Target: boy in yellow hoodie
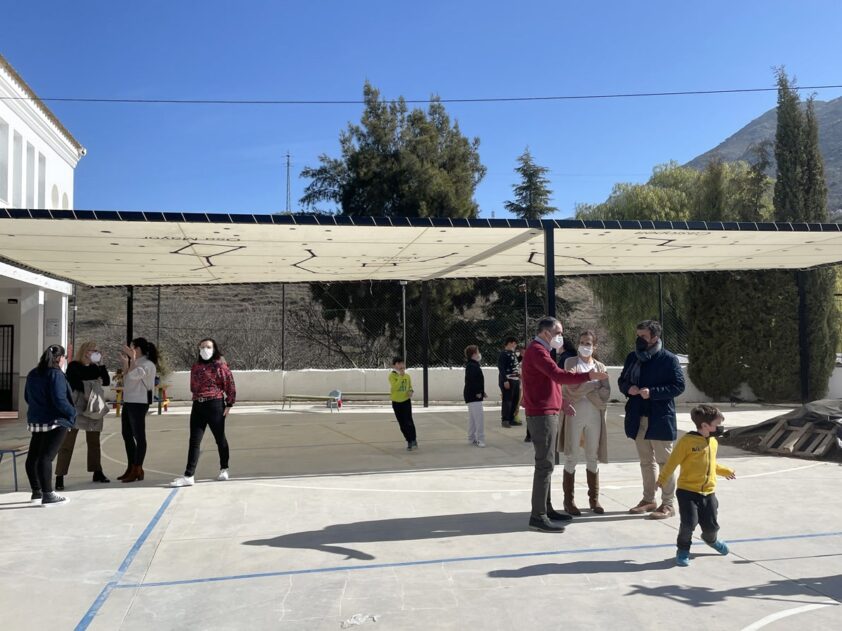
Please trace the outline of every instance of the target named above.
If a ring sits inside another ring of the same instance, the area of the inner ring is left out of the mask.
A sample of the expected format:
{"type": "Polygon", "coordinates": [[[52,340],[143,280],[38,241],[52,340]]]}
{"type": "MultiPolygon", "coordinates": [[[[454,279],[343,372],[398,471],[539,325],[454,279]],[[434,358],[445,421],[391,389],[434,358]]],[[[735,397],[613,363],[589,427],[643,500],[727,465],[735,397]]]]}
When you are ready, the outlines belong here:
{"type": "Polygon", "coordinates": [[[407,443],[407,451],[418,449],[416,431],[412,415],[412,404],[411,399],[413,392],[411,378],[407,373],[403,357],[394,357],[393,362],[393,369],[389,375],[390,390],[392,406],[401,430],[407,443]]]}
{"type": "Polygon", "coordinates": [[[717,538],[719,527],[717,520],[718,501],[715,495],[716,476],[720,475],[728,479],[735,479],[735,471],[716,462],[718,443],[716,436],[722,436],[724,416],[715,406],[701,404],[691,410],[691,418],[697,429],[686,434],[677,442],[666,464],[661,470],[658,482],[659,486],[667,482],[676,468],[680,467],[676,496],[678,501],[680,517],[680,525],[677,541],[676,564],[685,567],[689,565],[690,558],[689,554],[693,532],[697,525],[701,525],[703,540],[723,556],[730,552],[727,544],[717,538]]]}

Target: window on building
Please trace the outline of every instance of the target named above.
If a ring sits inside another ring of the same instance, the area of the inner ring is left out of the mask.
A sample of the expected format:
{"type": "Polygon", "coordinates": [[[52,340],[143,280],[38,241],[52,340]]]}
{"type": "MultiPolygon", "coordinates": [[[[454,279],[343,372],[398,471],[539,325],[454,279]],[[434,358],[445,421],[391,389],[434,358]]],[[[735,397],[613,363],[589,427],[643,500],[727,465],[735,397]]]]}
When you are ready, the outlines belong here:
{"type": "Polygon", "coordinates": [[[26,202],[27,208],[31,208],[35,207],[35,150],[32,144],[27,143],[26,164],[26,202]]]}
{"type": "Polygon", "coordinates": [[[8,202],[10,198],[9,193],[9,125],[4,120],[0,119],[0,201],[8,202]]]}
{"type": "Polygon", "coordinates": [[[51,189],[51,209],[59,209],[59,192],[57,187],[58,186],[54,184],[51,189]]]}
{"type": "Polygon", "coordinates": [[[46,159],[44,155],[39,152],[38,155],[38,208],[46,208],[46,159]]]}
{"type": "Polygon", "coordinates": [[[67,193],[62,194],[62,209],[66,210],[70,209],[69,200],[67,193]]]}
{"type": "Polygon", "coordinates": [[[18,208],[22,207],[23,194],[23,144],[22,137],[19,133],[15,132],[13,136],[13,153],[12,176],[12,184],[13,188],[12,195],[12,205],[18,208]]]}

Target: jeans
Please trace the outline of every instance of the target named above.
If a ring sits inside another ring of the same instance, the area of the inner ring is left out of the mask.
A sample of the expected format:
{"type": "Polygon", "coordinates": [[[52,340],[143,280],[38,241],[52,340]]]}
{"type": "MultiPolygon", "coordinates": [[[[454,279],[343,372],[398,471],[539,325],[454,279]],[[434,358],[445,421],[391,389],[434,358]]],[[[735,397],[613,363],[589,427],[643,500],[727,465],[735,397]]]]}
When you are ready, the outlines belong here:
{"type": "Polygon", "coordinates": [[[501,414],[501,418],[502,422],[512,422],[514,418],[520,398],[520,380],[507,380],[509,388],[501,388],[502,397],[501,414]]]}
{"type": "Polygon", "coordinates": [[[31,439],[25,465],[26,472],[33,492],[42,491],[45,495],[53,492],[52,479],[52,463],[67,433],[67,428],[60,427],[47,432],[32,432],[31,439]]]}
{"type": "Polygon", "coordinates": [[[557,441],[559,423],[557,414],[542,416],[526,416],[527,427],[532,439],[535,457],[535,463],[531,501],[532,505],[531,514],[534,517],[546,516],[551,490],[551,479],[554,467],[555,452],[557,441]]]}
{"type": "MultiPolygon", "coordinates": [[[[67,475],[72,457],[72,455],[79,430],[73,427],[67,434],[59,450],[58,455],[55,472],[56,476],[62,476],[67,475]]],[[[87,472],[94,472],[102,471],[101,460],[100,432],[96,431],[85,431],[87,447],[87,472]]]]}
{"type": "MultiPolygon", "coordinates": [[[[643,500],[648,503],[654,503],[656,494],[659,471],[659,466],[665,465],[672,451],[673,445],[672,441],[650,440],[645,439],[645,435],[648,428],[649,417],[641,417],[639,431],[635,440],[640,462],[643,485],[643,500]]],[[[676,476],[674,472],[662,488],[661,503],[665,506],[673,506],[675,497],[676,476]]]]}
{"type": "Polygon", "coordinates": [[[145,419],[150,405],[139,403],[124,403],[121,413],[122,436],[124,441],[128,464],[142,466],[144,461],[147,449],[145,430],[145,419]]]}
{"type": "Polygon", "coordinates": [[[405,401],[399,402],[392,401],[392,407],[401,431],[407,443],[416,441],[416,431],[412,415],[412,407],[411,398],[405,401]]]}
{"type": "Polygon", "coordinates": [[[229,465],[229,448],[225,433],[224,399],[220,398],[202,402],[194,401],[192,405],[190,420],[190,434],[187,463],[184,476],[193,477],[199,460],[201,443],[206,429],[209,427],[215,439],[219,453],[220,469],[227,469],[229,465]]]}
{"type": "Polygon", "coordinates": [[[691,546],[692,535],[696,525],[700,525],[702,532],[701,536],[706,543],[711,544],[716,543],[719,526],[717,521],[718,501],[714,493],[704,495],[679,488],[677,495],[680,517],[680,524],[676,547],[680,550],[689,551],[691,546]]]}

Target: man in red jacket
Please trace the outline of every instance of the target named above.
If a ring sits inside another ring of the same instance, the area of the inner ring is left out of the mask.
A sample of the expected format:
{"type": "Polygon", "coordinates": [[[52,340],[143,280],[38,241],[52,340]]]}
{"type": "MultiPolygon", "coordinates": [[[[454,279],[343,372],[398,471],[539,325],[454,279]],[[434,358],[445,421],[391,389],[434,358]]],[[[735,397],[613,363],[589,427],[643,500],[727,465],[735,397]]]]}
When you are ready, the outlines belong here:
{"type": "Polygon", "coordinates": [[[571,405],[562,402],[561,384],[578,384],[593,380],[603,380],[609,378],[606,372],[596,372],[575,374],[564,370],[557,365],[550,354],[552,349],[560,349],[563,345],[563,328],[560,321],[552,317],[545,317],[539,321],[536,336],[526,349],[521,366],[521,373],[523,393],[523,404],[526,413],[527,425],[535,451],[535,466],[532,493],[532,508],[529,523],[529,529],[544,532],[564,532],[564,526],[556,522],[570,520],[570,516],[552,509],[550,489],[559,424],[559,412],[564,405],[565,413],[572,416],[575,412],[571,405]]]}

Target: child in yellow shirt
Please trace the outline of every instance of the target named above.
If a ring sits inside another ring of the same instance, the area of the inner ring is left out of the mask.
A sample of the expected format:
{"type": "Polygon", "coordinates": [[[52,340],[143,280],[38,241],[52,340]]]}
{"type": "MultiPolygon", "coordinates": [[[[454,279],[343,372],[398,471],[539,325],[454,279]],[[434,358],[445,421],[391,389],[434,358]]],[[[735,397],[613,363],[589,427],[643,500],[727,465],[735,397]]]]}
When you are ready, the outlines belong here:
{"type": "Polygon", "coordinates": [[[718,539],[719,525],[717,521],[718,503],[715,492],[717,474],[732,480],[736,477],[734,470],[716,463],[718,444],[716,436],[722,436],[724,416],[715,406],[701,404],[691,410],[691,418],[697,429],[686,434],[677,442],[666,464],[661,470],[658,482],[659,487],[670,478],[676,468],[680,467],[676,496],[679,505],[680,525],[677,541],[676,565],[687,567],[690,561],[689,554],[693,532],[697,525],[701,525],[703,540],[723,556],[729,553],[728,544],[718,539]]]}
{"type": "Polygon", "coordinates": [[[393,362],[393,369],[389,376],[391,398],[393,410],[407,444],[407,451],[418,449],[416,431],[412,415],[412,406],[411,397],[413,393],[411,378],[405,371],[406,369],[403,357],[394,357],[393,362]]]}

